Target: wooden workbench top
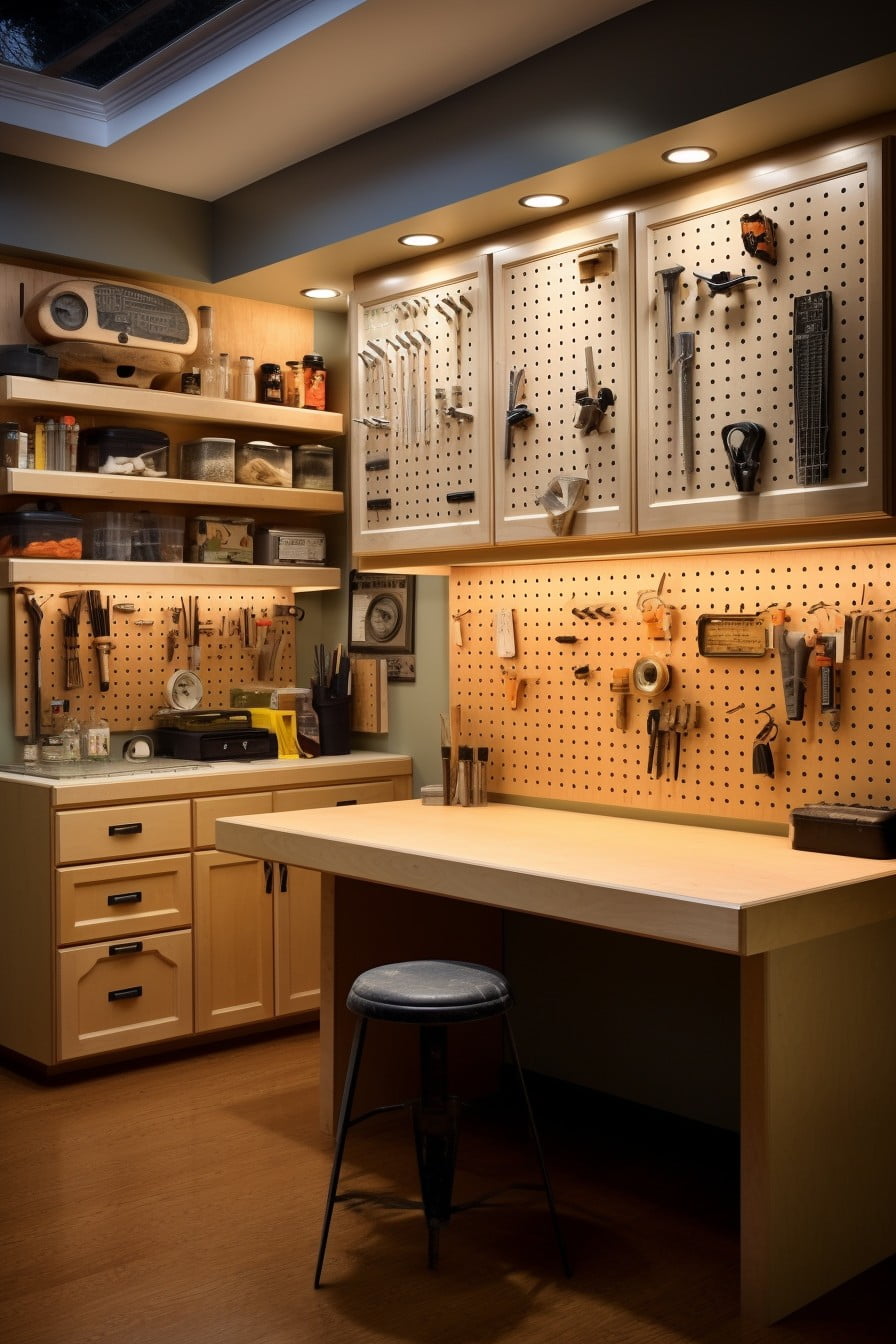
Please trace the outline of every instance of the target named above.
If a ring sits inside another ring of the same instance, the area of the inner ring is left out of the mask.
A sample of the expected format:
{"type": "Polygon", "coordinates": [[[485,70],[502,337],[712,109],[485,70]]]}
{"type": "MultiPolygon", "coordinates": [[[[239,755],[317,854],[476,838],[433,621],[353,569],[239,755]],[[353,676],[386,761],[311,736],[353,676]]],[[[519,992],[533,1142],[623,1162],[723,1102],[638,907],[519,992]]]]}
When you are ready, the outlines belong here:
{"type": "Polygon", "coordinates": [[[435,893],[468,901],[744,955],[758,953],[896,916],[896,860],[867,860],[793,850],[786,837],[505,804],[476,808],[442,807],[403,801],[217,821],[217,848],[387,885],[435,893]]]}

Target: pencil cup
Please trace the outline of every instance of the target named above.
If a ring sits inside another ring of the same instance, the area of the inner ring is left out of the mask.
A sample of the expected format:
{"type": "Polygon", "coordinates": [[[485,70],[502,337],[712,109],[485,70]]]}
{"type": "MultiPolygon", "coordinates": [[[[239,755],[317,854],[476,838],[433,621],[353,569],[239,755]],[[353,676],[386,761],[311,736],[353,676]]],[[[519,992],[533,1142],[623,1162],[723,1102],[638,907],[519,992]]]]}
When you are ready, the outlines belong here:
{"type": "Polygon", "coordinates": [[[351,695],[337,696],[329,696],[321,692],[319,688],[314,688],[313,703],[318,719],[321,756],[350,754],[351,748],[351,717],[352,699],[351,695]]]}

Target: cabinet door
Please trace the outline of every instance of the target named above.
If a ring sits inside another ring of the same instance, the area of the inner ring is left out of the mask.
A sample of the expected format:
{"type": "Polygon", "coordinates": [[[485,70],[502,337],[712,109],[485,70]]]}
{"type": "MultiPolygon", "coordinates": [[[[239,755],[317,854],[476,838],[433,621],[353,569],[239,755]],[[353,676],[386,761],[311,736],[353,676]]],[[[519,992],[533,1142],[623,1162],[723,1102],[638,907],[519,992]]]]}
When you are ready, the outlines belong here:
{"type": "Polygon", "coordinates": [[[279,864],[279,879],[274,908],[275,1002],[275,1011],[277,1015],[320,1010],[320,874],[312,870],[279,864]]]}
{"type": "Polygon", "coordinates": [[[194,879],[195,1025],[198,1032],[262,1020],[273,1016],[273,867],[267,862],[207,850],[193,855],[194,879]]]}

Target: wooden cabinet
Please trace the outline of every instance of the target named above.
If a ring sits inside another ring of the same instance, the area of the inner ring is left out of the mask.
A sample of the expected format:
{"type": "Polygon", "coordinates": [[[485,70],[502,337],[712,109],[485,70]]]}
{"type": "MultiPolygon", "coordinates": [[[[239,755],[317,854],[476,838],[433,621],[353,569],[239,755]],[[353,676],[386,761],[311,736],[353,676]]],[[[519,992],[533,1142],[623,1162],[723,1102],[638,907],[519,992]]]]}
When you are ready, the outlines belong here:
{"type": "Polygon", "coordinates": [[[410,797],[411,759],[386,753],[358,752],[346,758],[202,768],[191,772],[58,782],[0,774],[0,841],[5,867],[0,916],[0,1052],[57,1071],[83,1060],[140,1047],[165,1048],[178,1038],[312,1016],[319,1008],[320,875],[220,852],[214,847],[216,818],[410,797]]]}

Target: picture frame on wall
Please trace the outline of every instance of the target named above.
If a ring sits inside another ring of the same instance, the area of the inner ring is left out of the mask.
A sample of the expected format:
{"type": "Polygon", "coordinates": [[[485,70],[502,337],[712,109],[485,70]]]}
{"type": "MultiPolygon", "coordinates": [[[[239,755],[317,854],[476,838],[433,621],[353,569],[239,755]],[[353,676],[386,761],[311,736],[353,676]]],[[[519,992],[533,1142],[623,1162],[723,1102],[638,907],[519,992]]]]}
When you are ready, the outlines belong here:
{"type": "Polygon", "coordinates": [[[351,652],[384,657],[414,653],[416,579],[411,575],[372,573],[352,571],[350,577],[349,646],[351,652]]]}

